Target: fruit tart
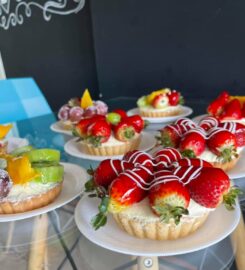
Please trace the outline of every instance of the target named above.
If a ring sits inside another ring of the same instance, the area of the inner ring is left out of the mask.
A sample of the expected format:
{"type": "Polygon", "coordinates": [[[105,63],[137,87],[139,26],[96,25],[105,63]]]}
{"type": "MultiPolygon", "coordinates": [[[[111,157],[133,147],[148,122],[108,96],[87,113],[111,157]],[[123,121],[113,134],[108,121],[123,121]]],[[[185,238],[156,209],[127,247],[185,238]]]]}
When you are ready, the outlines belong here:
{"type": "Polygon", "coordinates": [[[6,125],[0,125],[0,154],[3,154],[7,152],[8,141],[5,138],[8,133],[12,127],[12,125],[10,124],[6,125]]]}
{"type": "Polygon", "coordinates": [[[199,158],[209,162],[215,167],[221,168],[226,171],[227,171],[234,167],[238,160],[245,145],[245,126],[239,123],[227,122],[223,123],[214,117],[208,116],[203,119],[197,124],[187,118],[181,118],[174,123],[166,126],[160,130],[160,136],[157,137],[158,141],[161,145],[174,147],[180,151],[182,155],[186,157],[199,158]]]}
{"type": "Polygon", "coordinates": [[[217,98],[210,103],[207,109],[207,111],[209,115],[217,118],[222,122],[231,121],[239,123],[245,125],[245,97],[243,96],[231,96],[227,91],[223,91],[217,98]]]}
{"type": "Polygon", "coordinates": [[[78,123],[81,119],[87,118],[90,117],[95,114],[104,115],[106,114],[108,110],[108,106],[102,101],[98,100],[99,101],[93,101],[87,88],[83,94],[82,98],[73,98],[69,100],[67,104],[63,105],[60,109],[58,113],[58,117],[60,121],[60,124],[64,129],[71,130],[73,129],[74,124],[78,123]]]}
{"type": "Polygon", "coordinates": [[[122,155],[127,152],[131,150],[137,149],[140,143],[141,139],[141,134],[144,127],[144,120],[138,115],[130,116],[130,117],[126,115],[126,112],[120,109],[109,113],[105,116],[99,115],[95,115],[89,118],[84,119],[80,120],[78,124],[76,124],[73,134],[81,139],[79,141],[79,146],[81,151],[91,155],[102,156],[122,155]]]}
{"type": "Polygon", "coordinates": [[[140,97],[137,102],[137,105],[139,109],[140,113],[141,116],[146,117],[163,117],[174,116],[180,114],[182,109],[180,105],[184,104],[184,100],[181,94],[181,93],[175,90],[170,90],[169,88],[165,88],[160,90],[154,91],[148,95],[140,97]]]}
{"type": "Polygon", "coordinates": [[[55,199],[60,193],[62,189],[63,176],[64,172],[63,166],[59,164],[60,160],[60,152],[53,149],[34,149],[30,146],[23,146],[25,147],[18,148],[9,154],[0,154],[0,214],[11,214],[24,212],[45,206],[55,200],[55,199]]]}
{"type": "Polygon", "coordinates": [[[234,209],[235,199],[240,192],[237,188],[231,186],[230,179],[222,169],[215,168],[209,163],[199,159],[193,158],[182,158],[180,152],[173,148],[166,148],[158,151],[152,155],[139,151],[133,151],[126,154],[122,160],[115,160],[107,159],[101,162],[94,172],[90,170],[91,178],[85,185],[85,190],[89,193],[89,197],[94,197],[98,196],[101,200],[99,207],[99,213],[90,221],[96,231],[100,227],[106,224],[108,213],[112,214],[120,228],[133,236],[140,238],[146,238],[156,240],[172,240],[187,236],[193,233],[204,224],[210,212],[215,210],[223,202],[228,210],[234,209]]]}

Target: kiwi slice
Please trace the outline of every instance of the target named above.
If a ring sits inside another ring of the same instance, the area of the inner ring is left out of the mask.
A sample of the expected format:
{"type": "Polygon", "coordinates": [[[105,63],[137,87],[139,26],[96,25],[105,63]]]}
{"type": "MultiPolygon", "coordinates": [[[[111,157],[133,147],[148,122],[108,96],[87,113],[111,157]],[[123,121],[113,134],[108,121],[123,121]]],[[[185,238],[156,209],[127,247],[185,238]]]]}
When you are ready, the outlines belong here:
{"type": "Polygon", "coordinates": [[[17,148],[10,153],[12,156],[19,156],[23,155],[23,154],[28,152],[34,149],[33,148],[31,145],[26,145],[28,146],[25,146],[17,148]]]}
{"type": "Polygon", "coordinates": [[[52,149],[35,149],[26,153],[31,163],[42,162],[59,162],[60,160],[60,151],[52,149]]]}
{"type": "Polygon", "coordinates": [[[44,184],[49,183],[57,183],[62,182],[64,173],[64,167],[61,165],[55,165],[53,166],[49,166],[43,167],[37,166],[32,166],[40,175],[33,180],[33,181],[44,184]]]}

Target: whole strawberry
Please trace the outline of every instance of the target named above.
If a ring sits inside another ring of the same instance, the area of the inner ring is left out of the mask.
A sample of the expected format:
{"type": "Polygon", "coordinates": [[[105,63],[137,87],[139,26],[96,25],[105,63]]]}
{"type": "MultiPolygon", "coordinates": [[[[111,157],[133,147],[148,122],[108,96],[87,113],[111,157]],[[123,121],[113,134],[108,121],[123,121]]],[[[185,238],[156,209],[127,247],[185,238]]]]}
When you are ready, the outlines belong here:
{"type": "Polygon", "coordinates": [[[143,118],[139,115],[132,115],[134,116],[130,116],[126,118],[128,123],[132,125],[135,129],[136,132],[139,133],[144,129],[145,125],[143,118]]]}
{"type": "Polygon", "coordinates": [[[240,103],[238,99],[234,99],[225,105],[223,112],[219,115],[220,120],[234,120],[241,119],[242,117],[242,111],[240,103]]]}
{"type": "Polygon", "coordinates": [[[176,168],[185,166],[202,167],[213,167],[212,164],[211,164],[208,162],[198,158],[184,158],[179,160],[175,162],[174,162],[171,164],[171,168],[176,168]]]}
{"type": "Polygon", "coordinates": [[[180,153],[177,149],[169,147],[167,147],[154,153],[153,158],[154,156],[154,161],[155,171],[157,171],[168,168],[173,162],[177,161],[182,158],[181,154],[180,153]]]}
{"type": "MultiPolygon", "coordinates": [[[[227,209],[230,210],[234,208],[235,202],[236,197],[241,193],[240,190],[235,187],[231,187],[229,178],[227,174],[221,169],[217,168],[203,167],[200,171],[197,167],[196,170],[199,170],[197,174],[193,177],[186,176],[183,180],[186,184],[189,191],[192,199],[199,204],[207,208],[216,208],[222,203],[224,203],[227,209]]],[[[178,171],[176,175],[180,176],[181,173],[185,175],[184,170],[189,170],[189,167],[182,167],[182,172],[178,171]]]]}
{"type": "Polygon", "coordinates": [[[115,126],[114,130],[115,138],[120,141],[126,142],[129,141],[135,137],[137,133],[133,125],[127,121],[127,118],[126,120],[122,120],[117,126],[115,126]]]}
{"type": "Polygon", "coordinates": [[[236,139],[237,145],[238,147],[242,147],[245,146],[245,125],[244,125],[240,123],[232,122],[228,121],[230,122],[224,122],[219,124],[219,127],[227,130],[234,134],[236,139]]]}
{"type": "Polygon", "coordinates": [[[186,133],[182,138],[180,142],[179,149],[182,155],[186,157],[194,158],[200,155],[204,152],[206,143],[205,136],[203,133],[193,129],[189,132],[186,133]]]}
{"type": "Polygon", "coordinates": [[[162,175],[162,176],[158,173],[157,177],[155,177],[154,182],[151,187],[149,191],[149,196],[148,194],[150,205],[154,213],[158,215],[163,222],[169,223],[170,219],[174,219],[174,220],[177,225],[180,221],[182,214],[187,215],[188,211],[187,209],[189,205],[190,199],[190,195],[188,189],[181,182],[176,179],[176,176],[172,175],[162,175]]]}
{"type": "Polygon", "coordinates": [[[228,130],[217,128],[215,128],[210,131],[209,139],[207,141],[207,145],[211,152],[218,156],[220,161],[224,163],[227,162],[231,161],[233,157],[238,157],[237,150],[237,144],[235,135],[228,131],[228,130]]]}
{"type": "Polygon", "coordinates": [[[168,125],[164,127],[160,130],[160,136],[157,137],[158,142],[165,147],[173,147],[177,148],[179,144],[181,136],[181,132],[179,126],[180,125],[171,124],[173,125],[168,125]]]}
{"type": "Polygon", "coordinates": [[[128,152],[124,155],[123,160],[134,164],[135,166],[140,165],[146,166],[148,168],[152,171],[153,171],[153,163],[152,158],[148,153],[141,151],[137,150],[133,150],[133,151],[128,152]]]}
{"type": "Polygon", "coordinates": [[[72,133],[73,133],[74,136],[77,136],[83,139],[85,139],[88,135],[87,130],[90,124],[91,125],[93,122],[94,121],[90,118],[83,118],[85,119],[81,119],[75,126],[72,133]]]}
{"type": "Polygon", "coordinates": [[[176,106],[180,104],[182,105],[184,104],[184,100],[179,91],[178,93],[176,90],[173,90],[171,91],[168,93],[167,92],[167,96],[169,100],[169,105],[172,106],[176,106]]]}
{"type": "Polygon", "coordinates": [[[87,129],[87,134],[88,134],[87,138],[88,142],[92,144],[96,147],[100,146],[103,143],[108,141],[111,135],[111,129],[109,124],[104,120],[98,120],[90,125],[87,129]]]}
{"type": "Polygon", "coordinates": [[[161,93],[163,94],[156,95],[152,102],[152,106],[157,109],[162,109],[166,107],[169,103],[169,100],[166,94],[165,93],[161,93]]]}

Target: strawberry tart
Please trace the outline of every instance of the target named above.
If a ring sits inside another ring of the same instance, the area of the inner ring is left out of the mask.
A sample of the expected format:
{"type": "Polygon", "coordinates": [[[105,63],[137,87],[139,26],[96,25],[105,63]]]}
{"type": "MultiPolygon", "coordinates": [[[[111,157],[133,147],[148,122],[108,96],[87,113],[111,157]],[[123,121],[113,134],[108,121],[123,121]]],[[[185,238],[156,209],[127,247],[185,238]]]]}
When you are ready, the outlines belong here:
{"type": "Polygon", "coordinates": [[[196,157],[209,162],[215,167],[221,168],[226,171],[230,170],[236,164],[245,145],[245,126],[239,123],[227,122],[223,123],[214,117],[209,116],[204,118],[197,124],[191,120],[186,118],[181,118],[174,123],[166,126],[160,130],[160,136],[157,138],[160,144],[164,146],[172,146],[179,150],[184,157],[196,157]]]}
{"type": "Polygon", "coordinates": [[[141,133],[144,128],[144,120],[138,115],[131,116],[127,116],[126,112],[120,109],[119,109],[104,115],[106,116],[99,115],[95,115],[89,118],[83,119],[78,122],[75,126],[73,134],[80,138],[79,145],[82,151],[88,154],[92,155],[101,156],[122,155],[127,152],[131,150],[137,149],[140,143],[141,139],[141,133]]]}
{"type": "Polygon", "coordinates": [[[63,166],[59,164],[60,158],[60,152],[53,149],[34,149],[30,146],[23,146],[25,147],[18,148],[9,154],[0,154],[0,214],[11,214],[24,212],[45,206],[55,200],[55,199],[60,193],[62,189],[63,176],[64,172],[63,166]]]}
{"type": "Polygon", "coordinates": [[[160,90],[154,91],[150,94],[145,96],[140,97],[137,102],[137,105],[139,109],[140,113],[143,117],[161,117],[174,116],[180,114],[182,109],[180,105],[184,103],[184,100],[180,93],[175,90],[170,90],[169,88],[165,88],[160,90]]]}
{"type": "Polygon", "coordinates": [[[209,115],[217,118],[222,122],[231,121],[239,123],[245,125],[245,97],[243,96],[231,96],[227,91],[223,91],[217,98],[210,103],[207,109],[207,111],[209,115]]]}
{"type": "Polygon", "coordinates": [[[98,196],[101,200],[99,207],[99,213],[92,219],[91,223],[96,231],[100,227],[106,224],[108,213],[111,213],[119,226],[122,229],[131,235],[140,238],[146,238],[156,240],[169,240],[176,239],[187,236],[194,232],[204,224],[210,212],[215,210],[221,203],[225,204],[228,210],[234,209],[235,199],[240,192],[237,188],[231,186],[230,179],[222,169],[215,168],[209,163],[199,159],[186,158],[182,158],[180,152],[173,148],[166,148],[157,152],[152,156],[144,152],[138,151],[133,151],[126,154],[122,160],[112,160],[108,159],[101,162],[95,171],[91,172],[93,177],[85,184],[85,190],[90,193],[89,197],[94,197],[98,196]]]}
{"type": "Polygon", "coordinates": [[[79,122],[80,120],[91,116],[97,114],[101,115],[105,115],[106,114],[108,110],[108,106],[102,101],[98,100],[99,101],[94,101],[92,100],[88,90],[85,90],[84,94],[83,94],[82,98],[73,98],[69,100],[67,104],[63,105],[60,109],[58,113],[58,117],[60,121],[59,123],[61,127],[68,130],[72,130],[74,125],[75,124],[79,122]]]}

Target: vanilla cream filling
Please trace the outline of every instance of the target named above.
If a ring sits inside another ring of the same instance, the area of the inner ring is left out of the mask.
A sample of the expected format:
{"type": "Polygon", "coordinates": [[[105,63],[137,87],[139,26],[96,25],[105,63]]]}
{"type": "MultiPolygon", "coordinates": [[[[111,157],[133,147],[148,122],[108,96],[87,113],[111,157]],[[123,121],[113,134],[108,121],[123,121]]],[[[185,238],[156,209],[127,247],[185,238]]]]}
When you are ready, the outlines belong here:
{"type": "MultiPolygon", "coordinates": [[[[122,212],[121,213],[126,215],[130,218],[138,219],[140,220],[148,223],[155,222],[159,221],[159,217],[153,213],[153,212],[150,207],[148,198],[145,198],[145,199],[138,203],[133,205],[122,212]]],[[[182,216],[182,221],[185,221],[192,218],[199,217],[203,215],[208,212],[213,211],[216,209],[214,208],[206,208],[198,204],[195,201],[191,200],[188,208],[189,214],[190,215],[186,215],[182,216]]]]}
{"type": "MultiPolygon", "coordinates": [[[[217,162],[219,161],[219,157],[213,153],[207,148],[206,148],[203,153],[199,156],[197,157],[208,162],[217,162]]],[[[237,153],[240,154],[243,149],[243,147],[238,147],[237,149],[237,153]]],[[[233,156],[232,158],[234,158],[233,156]]]]}
{"type": "Polygon", "coordinates": [[[145,111],[145,112],[154,110],[156,112],[161,112],[170,111],[181,110],[182,108],[182,106],[181,105],[173,106],[166,106],[166,107],[161,109],[157,109],[149,105],[149,106],[142,107],[138,108],[141,110],[139,111],[145,111]]]}
{"type": "Polygon", "coordinates": [[[7,197],[4,198],[3,201],[18,202],[25,200],[30,199],[35,196],[41,195],[41,194],[45,193],[56,186],[58,184],[56,183],[49,183],[45,184],[33,182],[28,182],[30,183],[22,184],[23,185],[19,184],[13,185],[7,197]]]}

